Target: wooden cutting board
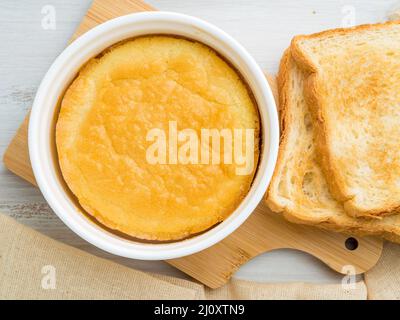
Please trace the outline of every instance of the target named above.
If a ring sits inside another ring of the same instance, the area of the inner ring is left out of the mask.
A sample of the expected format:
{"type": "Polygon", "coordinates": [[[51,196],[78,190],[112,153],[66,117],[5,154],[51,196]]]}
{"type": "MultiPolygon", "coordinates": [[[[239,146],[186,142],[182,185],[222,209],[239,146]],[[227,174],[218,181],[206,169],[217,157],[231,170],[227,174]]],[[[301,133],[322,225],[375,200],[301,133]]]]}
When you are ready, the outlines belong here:
{"type": "MultiPolygon", "coordinates": [[[[357,273],[362,273],[373,267],[380,257],[382,249],[382,241],[372,237],[350,239],[344,235],[306,226],[292,224],[286,221],[279,215],[272,213],[262,202],[244,224],[232,234],[216,245],[199,253],[187,257],[166,261],[172,265],[208,286],[214,288],[222,286],[240,266],[259,254],[276,249],[285,248],[297,249],[313,255],[338,272],[345,273],[353,269],[357,273]],[[356,242],[359,246],[354,250],[350,250],[345,246],[356,242]]],[[[135,12],[156,10],[147,4],[139,0],[95,0],[72,38],[72,41],[85,32],[98,24],[115,17],[135,12]]],[[[4,163],[8,169],[31,183],[37,185],[30,165],[27,140],[28,114],[6,151],[4,157],[4,163]]],[[[273,88],[275,84],[269,79],[273,88]]]]}

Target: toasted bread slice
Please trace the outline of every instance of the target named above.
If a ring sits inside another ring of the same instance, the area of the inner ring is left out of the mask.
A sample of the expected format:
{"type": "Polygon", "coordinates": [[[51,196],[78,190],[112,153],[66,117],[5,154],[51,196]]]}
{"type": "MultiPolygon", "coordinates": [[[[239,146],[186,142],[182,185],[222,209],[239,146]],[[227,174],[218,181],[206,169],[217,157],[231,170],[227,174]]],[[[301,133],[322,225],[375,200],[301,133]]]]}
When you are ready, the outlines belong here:
{"type": "Polygon", "coordinates": [[[291,222],[313,225],[350,234],[365,235],[380,235],[391,241],[400,242],[400,215],[395,215],[379,219],[354,218],[346,214],[341,203],[335,200],[330,194],[327,183],[319,162],[320,157],[315,146],[315,131],[303,92],[305,80],[303,73],[296,65],[288,50],[282,59],[278,79],[282,128],[281,141],[277,165],[266,198],[267,203],[273,211],[280,212],[291,222]]]}
{"type": "Polygon", "coordinates": [[[358,26],[354,28],[332,30],[312,35],[295,37],[292,43],[292,53],[299,66],[309,74],[306,85],[306,96],[317,124],[318,139],[317,144],[322,157],[322,166],[333,196],[344,204],[345,211],[352,216],[363,216],[376,217],[399,213],[400,209],[400,28],[400,21],[382,24],[358,26]]]}

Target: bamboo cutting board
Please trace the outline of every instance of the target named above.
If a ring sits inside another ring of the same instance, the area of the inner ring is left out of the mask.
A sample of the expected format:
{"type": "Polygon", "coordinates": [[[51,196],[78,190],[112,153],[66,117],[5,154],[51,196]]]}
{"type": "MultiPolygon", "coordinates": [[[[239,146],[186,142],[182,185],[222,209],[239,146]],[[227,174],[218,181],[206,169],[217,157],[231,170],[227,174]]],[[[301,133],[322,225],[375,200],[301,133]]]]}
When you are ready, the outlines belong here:
{"type": "MultiPolygon", "coordinates": [[[[373,267],[381,255],[382,247],[382,241],[375,238],[359,238],[355,237],[349,240],[347,236],[307,226],[297,225],[287,222],[277,214],[273,214],[262,202],[244,224],[232,234],[216,245],[199,253],[187,257],[166,261],[172,265],[208,286],[214,288],[222,286],[240,266],[261,253],[281,248],[288,248],[297,249],[313,255],[338,272],[346,273],[354,269],[356,273],[362,273],[373,267]],[[359,244],[355,250],[354,243],[359,244]]],[[[98,24],[115,17],[135,12],[156,10],[147,4],[139,0],[94,0],[91,7],[73,36],[72,40],[98,24]]],[[[28,114],[6,151],[4,157],[5,166],[13,172],[31,183],[37,185],[30,165],[27,142],[28,114]]],[[[274,83],[270,81],[273,87],[274,83]]]]}

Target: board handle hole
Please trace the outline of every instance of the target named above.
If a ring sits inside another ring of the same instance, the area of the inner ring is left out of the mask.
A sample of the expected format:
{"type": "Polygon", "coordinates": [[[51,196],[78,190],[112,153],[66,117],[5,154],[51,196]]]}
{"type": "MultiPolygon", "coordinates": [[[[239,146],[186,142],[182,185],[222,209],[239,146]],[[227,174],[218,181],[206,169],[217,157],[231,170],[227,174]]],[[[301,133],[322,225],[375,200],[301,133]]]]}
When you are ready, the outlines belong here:
{"type": "Polygon", "coordinates": [[[345,246],[348,250],[353,251],[357,249],[359,244],[357,239],[353,238],[354,237],[350,237],[348,238],[347,238],[345,242],[345,246]]]}

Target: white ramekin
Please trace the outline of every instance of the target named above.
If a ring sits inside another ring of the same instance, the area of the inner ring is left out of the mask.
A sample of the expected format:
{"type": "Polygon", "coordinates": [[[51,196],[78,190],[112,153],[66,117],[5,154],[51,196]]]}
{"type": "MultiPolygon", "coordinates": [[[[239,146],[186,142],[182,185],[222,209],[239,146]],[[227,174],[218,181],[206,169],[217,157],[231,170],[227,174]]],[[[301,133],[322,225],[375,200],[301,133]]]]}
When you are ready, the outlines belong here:
{"type": "Polygon", "coordinates": [[[135,259],[154,260],[170,259],[192,254],[212,246],[227,236],[240,226],[253,211],[264,195],[272,175],[276,162],[279,139],[279,123],[273,95],[263,73],[255,61],[241,45],[226,33],[211,24],[196,18],[181,14],[165,12],[147,12],[127,15],[111,20],[92,29],[76,40],[61,53],[51,66],[41,83],[36,95],[30,117],[29,128],[29,150],[31,163],[36,180],[46,200],[54,211],[66,225],[81,237],[97,247],[114,254],[135,259]],[[105,230],[82,214],[65,188],[57,163],[54,138],[54,124],[58,110],[58,104],[65,90],[84,63],[110,46],[124,39],[149,34],[165,34],[182,36],[199,41],[213,48],[234,65],[250,86],[258,105],[262,123],[262,134],[263,144],[261,152],[261,160],[257,173],[250,191],[237,209],[223,222],[206,232],[190,239],[169,243],[145,243],[127,240],[105,230]]]}

